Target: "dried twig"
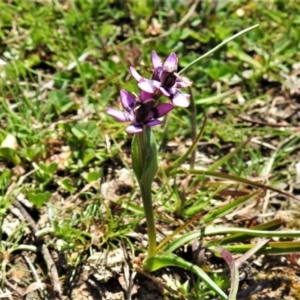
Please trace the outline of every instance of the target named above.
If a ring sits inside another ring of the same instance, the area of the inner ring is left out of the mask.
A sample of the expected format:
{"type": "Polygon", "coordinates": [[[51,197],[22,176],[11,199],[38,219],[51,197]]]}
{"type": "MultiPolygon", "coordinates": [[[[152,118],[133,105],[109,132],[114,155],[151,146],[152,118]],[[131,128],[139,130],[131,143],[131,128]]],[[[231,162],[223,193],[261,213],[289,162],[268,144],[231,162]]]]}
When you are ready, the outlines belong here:
{"type": "MultiPolygon", "coordinates": [[[[19,298],[23,299],[24,297],[16,287],[8,281],[5,281],[5,285],[9,287],[18,297],[19,298]]],[[[12,296],[12,293],[10,292],[6,292],[5,295],[6,298],[4,299],[8,299],[11,294],[12,296]]],[[[0,299],[3,298],[5,298],[3,297],[5,296],[0,294],[0,299]]],[[[2,276],[0,273],[0,281],[2,281],[2,276]]],[[[15,294],[14,297],[16,297],[15,294]]],[[[17,298],[12,298],[15,299],[17,298]]]]}
{"type": "MultiPolygon", "coordinates": [[[[134,290],[134,279],[137,273],[138,272],[134,271],[130,272],[130,262],[131,260],[127,251],[126,250],[125,244],[123,240],[122,239],[120,245],[123,251],[124,257],[124,263],[123,270],[124,276],[123,274],[124,281],[123,285],[124,284],[123,288],[126,294],[126,300],[130,300],[134,290]]],[[[120,281],[120,278],[119,281],[121,285],[122,285],[120,281]]]]}
{"type": "MultiPolygon", "coordinates": [[[[38,228],[36,224],[30,215],[23,206],[17,199],[13,204],[16,208],[18,208],[22,215],[22,217],[25,219],[22,221],[26,221],[29,225],[29,227],[33,233],[37,241],[40,242],[41,252],[43,256],[49,271],[51,282],[55,293],[57,298],[61,298],[61,289],[59,279],[58,272],[52,257],[48,249],[39,238],[36,237],[35,234],[38,230],[38,228]]],[[[12,209],[11,212],[15,215],[17,215],[13,211],[12,209]]],[[[18,214],[17,217],[21,217],[18,214]]]]}
{"type": "Polygon", "coordinates": [[[32,273],[34,278],[35,278],[36,282],[33,283],[28,286],[24,294],[25,295],[38,289],[40,290],[42,296],[44,296],[45,286],[43,282],[40,279],[36,270],[30,260],[30,259],[25,256],[24,257],[32,273]]]}
{"type": "Polygon", "coordinates": [[[249,250],[236,260],[235,263],[238,268],[244,263],[258,251],[267,244],[270,240],[271,239],[263,238],[258,241],[254,247],[249,250]]]}
{"type": "Polygon", "coordinates": [[[280,127],[278,128],[285,127],[290,127],[290,125],[286,123],[271,123],[258,120],[254,119],[251,119],[247,117],[241,115],[236,117],[243,121],[255,124],[271,127],[280,127]]]}

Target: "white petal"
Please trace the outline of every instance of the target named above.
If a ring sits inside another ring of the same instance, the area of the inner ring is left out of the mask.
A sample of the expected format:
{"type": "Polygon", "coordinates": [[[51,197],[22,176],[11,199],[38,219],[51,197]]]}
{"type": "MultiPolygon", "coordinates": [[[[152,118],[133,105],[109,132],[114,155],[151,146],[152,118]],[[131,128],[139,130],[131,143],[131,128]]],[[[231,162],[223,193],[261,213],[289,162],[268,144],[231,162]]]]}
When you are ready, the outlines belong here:
{"type": "Polygon", "coordinates": [[[187,95],[185,94],[179,93],[181,92],[176,92],[174,96],[171,99],[172,103],[176,106],[181,107],[187,107],[189,106],[189,102],[187,98],[187,95]]]}
{"type": "Polygon", "coordinates": [[[139,82],[138,85],[143,91],[150,93],[154,93],[160,86],[160,82],[152,80],[147,80],[145,81],[139,82]]]}
{"type": "Polygon", "coordinates": [[[154,69],[161,67],[162,65],[161,59],[160,59],[155,51],[152,51],[151,57],[152,59],[152,64],[154,69]]]}
{"type": "Polygon", "coordinates": [[[133,116],[126,112],[125,112],[111,108],[107,108],[107,113],[111,116],[117,120],[121,122],[132,122],[133,120],[133,116]]]}
{"type": "Polygon", "coordinates": [[[130,67],[130,71],[133,77],[139,82],[142,78],[142,76],[135,70],[136,69],[131,66],[130,67]]]}
{"type": "Polygon", "coordinates": [[[126,129],[126,132],[129,133],[138,133],[143,131],[143,129],[142,125],[134,125],[133,124],[129,125],[126,129]]]}
{"type": "Polygon", "coordinates": [[[163,65],[166,68],[170,71],[173,70],[173,71],[177,71],[178,65],[178,60],[177,55],[173,52],[172,52],[165,61],[163,65]]]}

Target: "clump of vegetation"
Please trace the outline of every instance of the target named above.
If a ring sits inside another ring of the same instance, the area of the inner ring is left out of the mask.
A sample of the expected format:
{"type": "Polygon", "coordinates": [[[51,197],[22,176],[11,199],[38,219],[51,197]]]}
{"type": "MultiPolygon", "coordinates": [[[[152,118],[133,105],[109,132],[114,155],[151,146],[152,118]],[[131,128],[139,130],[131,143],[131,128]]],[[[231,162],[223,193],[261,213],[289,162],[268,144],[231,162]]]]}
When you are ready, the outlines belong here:
{"type": "Polygon", "coordinates": [[[79,299],[84,298],[127,299],[255,299],[263,294],[280,299],[297,299],[299,236],[299,143],[298,88],[299,54],[298,29],[300,6],[297,2],[225,1],[140,1],[130,0],[121,6],[115,1],[18,1],[0,2],[0,153],[1,291],[3,297],[44,299],[48,298],[79,299]],[[136,83],[128,74],[129,66],[136,83]],[[151,54],[153,69],[149,68],[151,54]],[[167,58],[163,63],[158,56],[167,58]]]}

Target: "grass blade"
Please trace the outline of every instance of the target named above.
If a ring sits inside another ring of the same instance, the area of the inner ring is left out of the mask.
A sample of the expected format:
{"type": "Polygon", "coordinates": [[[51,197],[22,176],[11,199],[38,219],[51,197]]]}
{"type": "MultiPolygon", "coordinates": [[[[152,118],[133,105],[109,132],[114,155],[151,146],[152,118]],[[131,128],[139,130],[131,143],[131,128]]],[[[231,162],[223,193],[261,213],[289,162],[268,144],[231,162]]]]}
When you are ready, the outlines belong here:
{"type": "Polygon", "coordinates": [[[230,212],[232,210],[238,206],[244,203],[258,194],[258,192],[254,192],[254,193],[241,197],[240,197],[232,202],[225,205],[216,210],[214,210],[206,215],[205,216],[203,219],[204,224],[205,223],[208,223],[212,221],[217,218],[219,218],[230,212]]]}
{"type": "Polygon", "coordinates": [[[186,261],[180,257],[172,253],[167,253],[155,256],[148,259],[144,262],[144,269],[152,272],[160,269],[166,267],[172,267],[170,266],[179,267],[194,272],[209,288],[215,292],[223,299],[228,299],[227,295],[226,295],[214,281],[199,267],[191,263],[186,261]]]}
{"type": "MultiPolygon", "coordinates": [[[[252,227],[249,229],[260,230],[273,230],[277,229],[283,224],[282,220],[278,219],[277,219],[269,222],[252,227]]],[[[249,238],[252,236],[246,236],[243,234],[235,234],[227,237],[225,237],[221,240],[221,244],[236,242],[241,242],[239,241],[246,239],[244,238],[249,238]]]]}
{"type": "Polygon", "coordinates": [[[188,69],[203,59],[209,56],[220,48],[222,47],[229,42],[241,35],[259,26],[259,24],[255,24],[257,25],[254,25],[245,29],[230,37],[225,40],[211,50],[207,52],[203,55],[198,58],[192,62],[180,71],[178,74],[182,74],[183,73],[188,69]]]}
{"type": "Polygon", "coordinates": [[[194,174],[201,175],[209,176],[222,179],[230,180],[234,182],[237,182],[252,186],[254,187],[271,190],[282,195],[287,197],[292,198],[300,202],[300,199],[290,194],[267,185],[257,182],[246,179],[238,176],[226,174],[226,173],[210,171],[194,170],[182,170],[182,173],[194,174]]]}
{"type": "Polygon", "coordinates": [[[224,156],[213,164],[207,171],[210,172],[214,171],[226,162],[242,149],[251,139],[252,138],[249,138],[246,140],[237,147],[236,146],[235,150],[231,152],[224,156]]]}

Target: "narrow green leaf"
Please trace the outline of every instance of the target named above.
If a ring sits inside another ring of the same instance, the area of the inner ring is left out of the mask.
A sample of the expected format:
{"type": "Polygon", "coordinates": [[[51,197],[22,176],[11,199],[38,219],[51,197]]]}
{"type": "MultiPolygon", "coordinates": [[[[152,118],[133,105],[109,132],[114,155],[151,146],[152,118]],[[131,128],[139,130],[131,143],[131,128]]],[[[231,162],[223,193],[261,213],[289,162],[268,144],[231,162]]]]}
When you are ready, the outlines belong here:
{"type": "Polygon", "coordinates": [[[269,242],[268,245],[269,246],[274,249],[281,249],[288,250],[299,251],[300,249],[300,242],[284,242],[278,241],[280,242],[269,242]]]}
{"type": "Polygon", "coordinates": [[[230,50],[229,48],[229,53],[235,57],[239,60],[244,62],[248,64],[253,67],[253,69],[261,71],[262,69],[262,64],[261,64],[256,60],[254,59],[249,55],[242,50],[237,48],[231,48],[230,50]]]}
{"type": "Polygon", "coordinates": [[[122,208],[126,209],[133,212],[137,215],[143,215],[144,213],[143,207],[136,205],[128,201],[122,201],[121,204],[122,208]]]}
{"type": "Polygon", "coordinates": [[[131,149],[132,157],[132,166],[135,174],[138,180],[141,178],[143,166],[142,167],[142,163],[140,160],[138,146],[137,140],[137,136],[135,134],[132,141],[131,149]]]}
{"type": "Polygon", "coordinates": [[[287,238],[296,237],[300,237],[300,231],[295,230],[287,231],[270,231],[256,230],[244,228],[216,227],[207,227],[201,231],[201,234],[205,236],[220,235],[224,235],[232,233],[243,233],[251,236],[264,237],[278,237],[287,238]]]}
{"type": "Polygon", "coordinates": [[[206,126],[207,121],[207,117],[205,117],[200,131],[196,139],[186,153],[184,154],[180,157],[174,162],[173,162],[171,166],[165,169],[165,172],[168,173],[168,171],[176,169],[188,158],[191,153],[195,151],[198,146],[199,142],[203,136],[204,130],[206,126]]]}
{"type": "Polygon", "coordinates": [[[167,252],[172,252],[181,246],[187,244],[194,239],[197,238],[199,239],[204,236],[222,235],[233,234],[238,233],[247,236],[263,237],[267,237],[271,238],[276,237],[288,238],[295,237],[300,237],[300,231],[272,231],[256,230],[244,228],[220,227],[213,227],[209,226],[201,230],[192,231],[182,235],[177,239],[173,241],[163,249],[167,252]]]}
{"type": "Polygon", "coordinates": [[[227,214],[232,210],[238,206],[244,203],[250,199],[257,195],[258,192],[254,192],[254,193],[241,197],[235,200],[234,201],[223,206],[218,209],[216,209],[209,213],[203,217],[203,221],[204,223],[208,223],[212,221],[217,218],[219,218],[227,214]]]}
{"type": "MultiPolygon", "coordinates": [[[[269,242],[255,253],[260,254],[274,254],[274,255],[298,253],[300,252],[300,242],[269,242]]],[[[251,250],[256,245],[249,243],[251,244],[230,245],[224,245],[223,247],[227,249],[232,253],[244,253],[251,250]]],[[[211,250],[215,252],[216,248],[216,247],[212,246],[208,248],[211,250]]]]}
{"type": "Polygon", "coordinates": [[[145,127],[146,133],[146,144],[144,162],[144,166],[142,174],[140,178],[140,179],[145,187],[148,182],[151,185],[158,168],[157,155],[157,146],[155,138],[153,133],[150,127],[145,127]]]}
{"type": "Polygon", "coordinates": [[[201,233],[198,229],[197,231],[192,231],[185,234],[183,234],[178,238],[169,243],[164,249],[165,252],[167,253],[171,253],[175,251],[177,249],[184,245],[186,245],[190,242],[195,239],[199,239],[201,237],[201,233]]]}
{"type": "Polygon", "coordinates": [[[209,56],[223,46],[234,39],[243,34],[259,26],[259,24],[257,24],[243,30],[232,36],[226,39],[218,45],[211,50],[207,52],[203,55],[198,58],[192,62],[180,71],[179,74],[182,74],[188,69],[203,59],[209,56]]]}
{"type": "Polygon", "coordinates": [[[222,157],[222,158],[217,161],[211,166],[209,168],[207,171],[210,172],[214,171],[225,163],[231,158],[235,155],[249,142],[251,138],[249,138],[243,142],[237,147],[236,146],[235,150],[222,157]]]}
{"type": "MultiPolygon", "coordinates": [[[[260,230],[274,230],[279,228],[282,224],[283,223],[282,220],[278,219],[277,219],[269,222],[252,227],[249,229],[260,230]]],[[[240,234],[236,234],[229,236],[225,237],[221,240],[221,244],[236,242],[239,242],[251,237],[250,235],[240,234]]]]}
{"type": "MultiPolygon", "coordinates": [[[[156,248],[157,253],[158,251],[158,250],[163,248],[170,240],[174,238],[174,236],[178,235],[181,231],[189,225],[193,223],[199,219],[202,218],[203,214],[201,213],[199,214],[197,214],[197,215],[190,219],[182,225],[175,230],[169,235],[164,238],[156,248]]],[[[178,239],[181,239],[182,235],[181,237],[178,239]]],[[[176,247],[174,250],[177,249],[176,247]]],[[[171,251],[169,252],[174,252],[172,251],[171,251]]],[[[180,247],[182,244],[179,246],[180,247]]]]}
{"type": "Polygon", "coordinates": [[[208,171],[196,170],[192,169],[194,170],[181,170],[181,172],[177,171],[178,175],[180,173],[184,173],[201,175],[214,177],[216,178],[230,180],[234,182],[237,182],[249,185],[255,187],[264,189],[268,189],[278,193],[287,197],[292,198],[300,202],[300,199],[286,192],[282,191],[279,190],[270,186],[246,179],[241,177],[220,172],[208,171]]]}
{"type": "Polygon", "coordinates": [[[186,261],[180,257],[172,253],[166,253],[147,259],[144,263],[144,269],[145,269],[151,272],[158,270],[165,267],[172,267],[170,266],[179,267],[194,272],[209,288],[215,292],[223,299],[228,299],[227,295],[223,292],[220,288],[201,268],[191,263],[186,261]]]}
{"type": "Polygon", "coordinates": [[[212,105],[222,101],[224,99],[229,97],[227,96],[233,95],[233,98],[237,90],[234,88],[230,90],[223,93],[219,93],[212,96],[210,96],[205,98],[201,98],[201,96],[199,96],[195,99],[195,103],[198,105],[212,105]]]}

